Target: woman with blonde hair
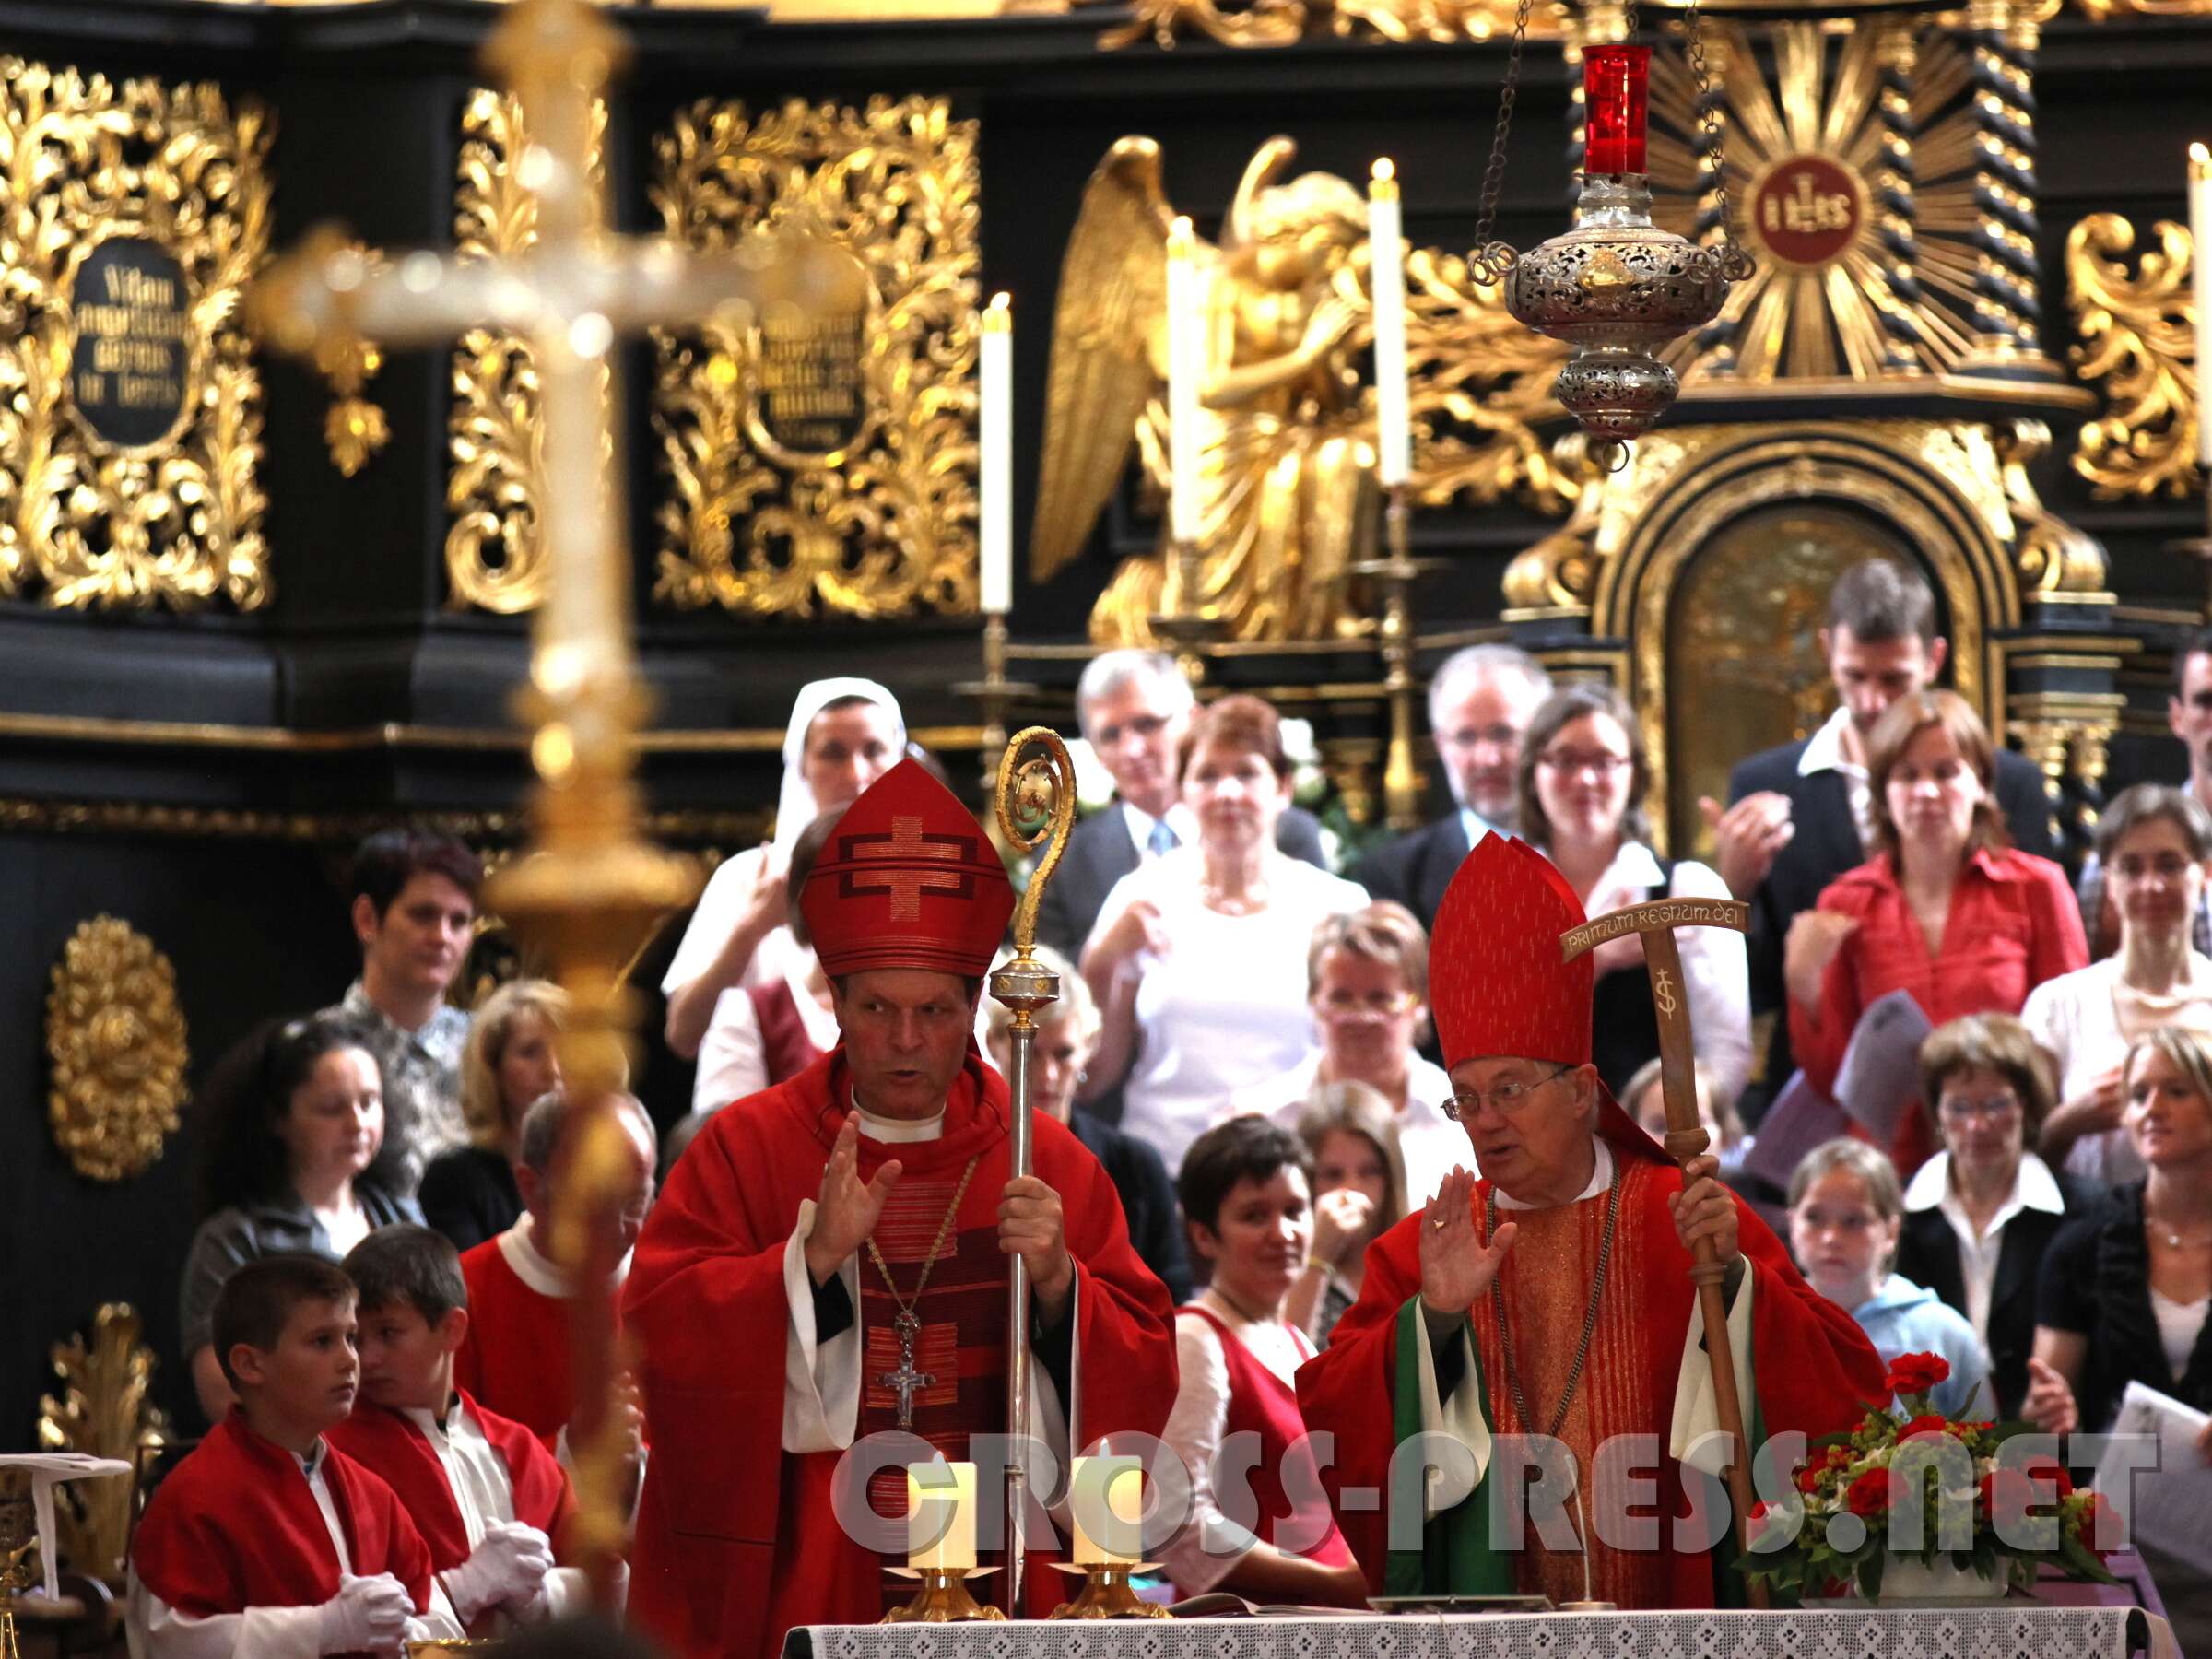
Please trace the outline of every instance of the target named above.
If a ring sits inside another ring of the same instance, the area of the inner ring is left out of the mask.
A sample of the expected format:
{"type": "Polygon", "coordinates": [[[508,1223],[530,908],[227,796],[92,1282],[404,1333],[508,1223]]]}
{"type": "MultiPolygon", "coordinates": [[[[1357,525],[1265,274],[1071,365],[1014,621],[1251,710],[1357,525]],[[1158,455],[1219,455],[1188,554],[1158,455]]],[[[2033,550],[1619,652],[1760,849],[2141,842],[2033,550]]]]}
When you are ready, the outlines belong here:
{"type": "MultiPolygon", "coordinates": [[[[2112,1188],[2060,1231],[2042,1257],[2036,1329],[2024,1417],[2050,1434],[2107,1428],[2129,1382],[2138,1381],[2199,1412],[2212,1410],[2212,1041],[2185,1027],[2163,1026],[2137,1041],[2124,1067],[2124,1127],[2147,1173],[2141,1180],[2112,1188]]],[[[2199,1437],[2198,1450],[2212,1458],[2212,1428],[2199,1437]]]]}
{"type": "Polygon", "coordinates": [[[566,994],[557,985],[540,979],[520,979],[496,988],[474,1014],[463,1057],[461,1096],[470,1143],[440,1155],[426,1169],[418,1196],[426,1221],[464,1252],[507,1230],[523,1213],[523,1201],[512,1172],[524,1114],[537,1099],[559,1086],[562,1077],[555,1045],[567,1007],[566,994]]]}
{"type": "MultiPolygon", "coordinates": [[[[1860,1018],[1879,998],[1903,989],[1934,1026],[1972,1013],[2018,1014],[2036,985],[2088,965],[2088,949],[2078,909],[2064,872],[2054,862],[2012,849],[1994,794],[1994,750],[1983,723],[1957,693],[1933,689],[1900,697],[1878,718],[1868,736],[1868,763],[1877,851],[1822,890],[1816,909],[1794,919],[1783,947],[1792,1048],[1809,1082],[1830,1095],[1860,1018]]],[[[1938,1146],[1924,1104],[1916,1104],[1900,1120],[1888,1150],[1908,1179],[1938,1146]]]]}
{"type": "Polygon", "coordinates": [[[1363,1282],[1366,1248],[1406,1214],[1406,1180],[1396,1119],[1387,1100],[1376,1089],[1360,1082],[1318,1083],[1300,1105],[1294,1129],[1308,1150],[1312,1165],[1313,1228],[1307,1261],[1284,1303],[1284,1320],[1303,1330],[1317,1348],[1324,1347],[1337,1320],[1358,1300],[1363,1282]]]}

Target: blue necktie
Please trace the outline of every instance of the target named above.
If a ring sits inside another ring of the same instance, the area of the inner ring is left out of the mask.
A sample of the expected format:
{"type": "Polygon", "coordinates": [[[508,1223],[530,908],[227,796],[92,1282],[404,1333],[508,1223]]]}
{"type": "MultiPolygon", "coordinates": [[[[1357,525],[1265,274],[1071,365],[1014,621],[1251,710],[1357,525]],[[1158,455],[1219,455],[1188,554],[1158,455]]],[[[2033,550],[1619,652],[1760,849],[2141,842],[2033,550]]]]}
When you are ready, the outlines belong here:
{"type": "Polygon", "coordinates": [[[1154,824],[1148,841],[1148,851],[1154,856],[1163,855],[1179,846],[1179,836],[1163,818],[1154,824]]]}

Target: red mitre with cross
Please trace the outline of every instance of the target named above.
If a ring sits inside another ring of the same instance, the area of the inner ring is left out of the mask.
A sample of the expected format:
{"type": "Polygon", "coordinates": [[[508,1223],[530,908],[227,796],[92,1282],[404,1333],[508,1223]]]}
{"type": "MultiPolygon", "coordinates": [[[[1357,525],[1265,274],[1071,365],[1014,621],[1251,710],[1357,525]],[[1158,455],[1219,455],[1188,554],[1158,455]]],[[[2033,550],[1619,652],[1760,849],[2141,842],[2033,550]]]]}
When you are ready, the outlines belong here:
{"type": "Polygon", "coordinates": [[[885,773],[847,809],[824,845],[801,894],[801,906],[817,955],[830,976],[879,969],[920,969],[974,978],[990,971],[1016,900],[1002,860],[972,814],[923,766],[910,758],[885,773]]]}

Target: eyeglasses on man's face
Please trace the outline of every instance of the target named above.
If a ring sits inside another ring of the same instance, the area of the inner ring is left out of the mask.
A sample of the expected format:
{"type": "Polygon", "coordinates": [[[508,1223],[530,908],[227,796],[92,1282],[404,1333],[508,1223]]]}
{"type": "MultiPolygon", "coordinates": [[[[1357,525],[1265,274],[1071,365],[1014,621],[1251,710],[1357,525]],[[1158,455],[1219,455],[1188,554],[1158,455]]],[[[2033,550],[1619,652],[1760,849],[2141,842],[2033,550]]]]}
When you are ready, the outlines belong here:
{"type": "Polygon", "coordinates": [[[1512,1116],[1530,1104],[1535,1095],[1562,1076],[1576,1069],[1573,1065],[1561,1064],[1538,1079],[1510,1079],[1487,1089],[1460,1089],[1442,1103],[1445,1115],[1455,1122],[1477,1116],[1486,1101],[1500,1116],[1512,1116]]]}

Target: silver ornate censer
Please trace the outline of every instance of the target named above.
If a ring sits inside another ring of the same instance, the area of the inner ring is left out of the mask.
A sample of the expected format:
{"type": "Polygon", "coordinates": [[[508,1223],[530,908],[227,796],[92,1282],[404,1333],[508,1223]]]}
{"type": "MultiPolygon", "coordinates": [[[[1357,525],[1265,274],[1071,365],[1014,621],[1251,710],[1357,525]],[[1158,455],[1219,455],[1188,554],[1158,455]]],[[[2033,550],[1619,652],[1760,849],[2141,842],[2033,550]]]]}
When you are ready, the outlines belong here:
{"type": "Polygon", "coordinates": [[[1471,263],[1486,280],[1503,283],[1506,306],[1518,322],[1575,348],[1555,382],[1553,395],[1599,443],[1598,455],[1612,469],[1626,464],[1626,443],[1649,429],[1674,403],[1680,386],[1676,372],[1657,355],[1676,338],[1713,320],[1729,285],[1750,275],[1752,262],[1735,239],[1727,208],[1717,112],[1711,99],[1696,0],[1686,6],[1689,56],[1719,206],[1723,241],[1702,246],[1653,225],[1644,158],[1650,47],[1600,43],[1584,49],[1585,159],[1573,228],[1524,254],[1489,236],[1504,162],[1529,0],[1521,0],[1471,263]]]}

